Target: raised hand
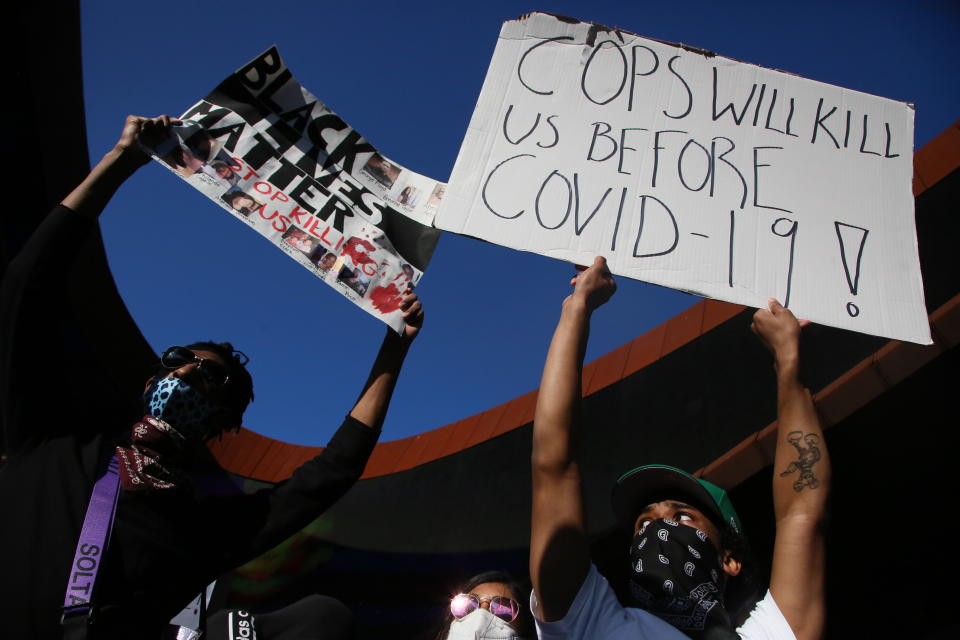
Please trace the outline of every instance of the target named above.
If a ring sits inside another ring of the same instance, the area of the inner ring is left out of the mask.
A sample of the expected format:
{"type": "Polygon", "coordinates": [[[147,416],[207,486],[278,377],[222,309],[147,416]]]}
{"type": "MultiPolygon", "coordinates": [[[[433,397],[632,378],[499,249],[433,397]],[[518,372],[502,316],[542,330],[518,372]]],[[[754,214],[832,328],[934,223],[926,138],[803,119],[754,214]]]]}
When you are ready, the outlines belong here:
{"type": "Polygon", "coordinates": [[[164,115],[154,118],[146,118],[138,116],[127,116],[120,138],[80,184],[62,201],[63,205],[75,212],[90,218],[98,217],[114,193],[138,168],[149,161],[149,155],[139,146],[140,139],[146,144],[154,143],[168,136],[169,125],[181,122],[164,115]]]}
{"type": "Polygon", "coordinates": [[[424,311],[417,295],[413,293],[408,293],[404,297],[400,307],[403,312],[402,316],[406,324],[403,334],[403,338],[409,342],[414,340],[422,328],[424,317],[424,311]]]}
{"type": "Polygon", "coordinates": [[[799,338],[802,328],[808,325],[810,321],[798,321],[791,311],[783,306],[775,299],[768,300],[768,309],[759,309],[755,312],[751,326],[751,330],[756,334],[765,347],[771,351],[777,359],[788,358],[794,359],[798,357],[799,345],[799,338]]]}
{"type": "Polygon", "coordinates": [[[180,124],[180,120],[163,115],[152,118],[131,115],[126,118],[121,135],[114,147],[114,151],[125,161],[141,166],[149,161],[149,156],[143,149],[140,143],[148,147],[155,147],[169,136],[169,127],[173,124],[180,124]]]}
{"type": "Polygon", "coordinates": [[[592,311],[606,303],[616,291],[616,284],[611,273],[608,268],[604,257],[598,255],[590,267],[583,270],[571,279],[570,284],[574,287],[574,291],[566,300],[581,300],[588,311],[592,311]]]}

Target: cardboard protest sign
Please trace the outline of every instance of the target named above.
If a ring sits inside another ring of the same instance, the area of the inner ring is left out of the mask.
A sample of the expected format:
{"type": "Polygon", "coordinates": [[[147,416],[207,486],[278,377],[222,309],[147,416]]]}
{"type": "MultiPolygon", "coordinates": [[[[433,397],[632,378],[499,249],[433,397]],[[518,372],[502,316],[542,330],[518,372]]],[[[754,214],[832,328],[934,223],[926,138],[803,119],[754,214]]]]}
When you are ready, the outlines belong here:
{"type": "Polygon", "coordinates": [[[357,305],[400,332],[404,326],[399,307],[402,297],[417,284],[438,240],[439,231],[430,226],[446,185],[408,170],[378,153],[373,146],[297,82],[274,47],[244,66],[181,116],[184,125],[173,127],[174,136],[152,151],[154,158],[267,239],[357,305]]]}
{"type": "Polygon", "coordinates": [[[596,25],[540,13],[505,23],[435,225],[439,228],[585,265],[604,254],[613,273],[757,308],[774,296],[801,317],[820,323],[925,344],[931,343],[917,252],[912,191],[913,106],[880,98],[596,25]]]}

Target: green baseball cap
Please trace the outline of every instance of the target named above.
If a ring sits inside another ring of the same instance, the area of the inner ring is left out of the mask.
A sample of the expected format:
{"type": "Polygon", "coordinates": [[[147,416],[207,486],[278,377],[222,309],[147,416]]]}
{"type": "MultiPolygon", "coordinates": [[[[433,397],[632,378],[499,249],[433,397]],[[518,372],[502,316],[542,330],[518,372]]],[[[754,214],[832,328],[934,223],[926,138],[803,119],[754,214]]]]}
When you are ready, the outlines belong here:
{"type": "Polygon", "coordinates": [[[671,492],[694,499],[716,525],[727,523],[739,534],[743,534],[741,522],[725,490],[714,484],[696,477],[680,469],[666,465],[653,464],[640,466],[625,473],[617,480],[612,492],[611,501],[614,512],[619,519],[629,523],[641,509],[657,499],[669,497],[671,492]]]}

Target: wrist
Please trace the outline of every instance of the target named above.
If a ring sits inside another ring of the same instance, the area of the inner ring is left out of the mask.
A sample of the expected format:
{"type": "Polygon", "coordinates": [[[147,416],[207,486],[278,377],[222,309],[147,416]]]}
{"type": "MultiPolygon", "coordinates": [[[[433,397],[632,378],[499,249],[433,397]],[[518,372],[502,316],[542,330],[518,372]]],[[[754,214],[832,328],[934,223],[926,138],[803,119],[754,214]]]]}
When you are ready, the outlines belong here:
{"type": "Polygon", "coordinates": [[[799,355],[795,352],[783,354],[777,353],[775,357],[775,369],[780,377],[798,377],[799,367],[799,355]]]}
{"type": "Polygon", "coordinates": [[[563,302],[562,307],[562,315],[584,315],[589,316],[592,311],[587,303],[586,299],[574,293],[566,298],[563,302]]]}
{"type": "Polygon", "coordinates": [[[383,342],[383,347],[393,350],[401,350],[404,352],[410,347],[415,337],[409,337],[404,334],[399,334],[394,330],[388,326],[383,342]]]}
{"type": "Polygon", "coordinates": [[[117,145],[105,154],[97,166],[105,172],[108,172],[125,178],[130,176],[138,169],[149,161],[149,158],[143,150],[117,145]]]}

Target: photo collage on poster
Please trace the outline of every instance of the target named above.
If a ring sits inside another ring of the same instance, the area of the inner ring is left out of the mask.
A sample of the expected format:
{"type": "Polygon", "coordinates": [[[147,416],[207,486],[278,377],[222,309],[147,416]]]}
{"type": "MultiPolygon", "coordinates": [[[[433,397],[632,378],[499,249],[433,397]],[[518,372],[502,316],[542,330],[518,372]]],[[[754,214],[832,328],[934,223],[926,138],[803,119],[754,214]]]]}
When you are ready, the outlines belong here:
{"type": "MultiPolygon", "coordinates": [[[[363,309],[399,331],[403,328],[400,303],[419,281],[440,232],[430,225],[447,185],[405,169],[373,150],[358,155],[351,173],[338,166],[317,170],[317,178],[323,178],[323,187],[309,174],[300,177],[310,183],[308,197],[287,180],[281,189],[269,180],[282,169],[302,165],[304,144],[278,139],[270,118],[246,121],[241,110],[215,104],[217,90],[182,115],[183,124],[171,127],[172,136],[149,151],[156,160],[263,235],[284,252],[363,309]],[[392,215],[410,219],[402,225],[409,230],[412,223],[420,235],[405,233],[400,237],[407,245],[398,247],[378,225],[392,215]],[[364,193],[362,208],[343,194],[364,193]],[[262,153],[265,138],[276,145],[269,158],[262,153]]],[[[313,119],[332,113],[291,78],[289,90],[271,95],[271,105],[287,111],[312,109],[313,119]]],[[[258,107],[251,112],[264,113],[263,105],[252,92],[249,101],[258,107]]],[[[279,56],[273,48],[261,56],[279,56]]],[[[223,83],[237,81],[240,71],[223,83]]]]}

